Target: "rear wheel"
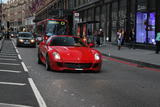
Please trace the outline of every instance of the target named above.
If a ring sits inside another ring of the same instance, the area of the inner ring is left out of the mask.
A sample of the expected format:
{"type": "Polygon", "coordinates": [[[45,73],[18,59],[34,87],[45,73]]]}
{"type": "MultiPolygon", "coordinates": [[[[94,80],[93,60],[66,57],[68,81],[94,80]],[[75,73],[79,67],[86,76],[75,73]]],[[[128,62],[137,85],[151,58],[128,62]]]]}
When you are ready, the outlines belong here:
{"type": "Polygon", "coordinates": [[[51,70],[49,57],[47,54],[46,59],[46,70],[49,71],[51,70]]]}

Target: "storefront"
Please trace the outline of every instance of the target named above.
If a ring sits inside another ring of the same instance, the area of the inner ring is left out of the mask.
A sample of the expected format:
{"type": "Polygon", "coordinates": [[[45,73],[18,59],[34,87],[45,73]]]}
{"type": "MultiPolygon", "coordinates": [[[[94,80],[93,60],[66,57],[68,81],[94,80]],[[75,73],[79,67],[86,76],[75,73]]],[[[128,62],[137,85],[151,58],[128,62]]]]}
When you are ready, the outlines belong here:
{"type": "Polygon", "coordinates": [[[160,11],[158,10],[160,9],[156,9],[156,1],[158,4],[158,0],[111,0],[99,0],[97,3],[97,1],[85,7],[77,8],[76,11],[78,11],[80,14],[80,22],[84,23],[83,22],[95,20],[101,22],[99,23],[94,24],[94,30],[102,28],[105,34],[104,41],[106,41],[106,37],[109,37],[109,41],[112,42],[116,42],[117,36],[117,32],[119,29],[123,29],[126,33],[125,38],[127,44],[128,41],[128,37],[129,33],[133,28],[135,31],[135,36],[137,45],[138,44],[146,44],[144,45],[150,44],[148,45],[152,44],[153,39],[155,39],[157,30],[156,31],[157,28],[155,27],[159,26],[157,21],[160,21],[156,19],[158,19],[158,16],[160,20],[160,15],[157,15],[157,10],[160,11]]]}
{"type": "Polygon", "coordinates": [[[137,1],[138,6],[137,4],[136,19],[136,41],[137,43],[141,43],[152,44],[152,40],[155,39],[156,35],[156,31],[155,27],[156,23],[156,11],[155,0],[149,1],[151,0],[141,0],[137,1]]]}

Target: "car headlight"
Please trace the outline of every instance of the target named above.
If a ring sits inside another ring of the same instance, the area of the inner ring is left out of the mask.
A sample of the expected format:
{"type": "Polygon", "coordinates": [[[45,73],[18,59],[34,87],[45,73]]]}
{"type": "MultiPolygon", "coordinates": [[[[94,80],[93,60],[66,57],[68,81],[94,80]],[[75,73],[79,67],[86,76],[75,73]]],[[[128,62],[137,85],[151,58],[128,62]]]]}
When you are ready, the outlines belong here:
{"type": "Polygon", "coordinates": [[[31,41],[30,39],[31,43],[32,43],[36,42],[35,41],[33,38],[31,41]]]}
{"type": "Polygon", "coordinates": [[[19,42],[24,42],[24,40],[22,39],[20,39],[19,42]]]}
{"type": "Polygon", "coordinates": [[[53,55],[55,59],[59,60],[60,59],[60,55],[56,52],[54,52],[53,55]]]}
{"type": "Polygon", "coordinates": [[[95,58],[95,60],[100,60],[100,55],[96,53],[94,56],[95,58]]]}

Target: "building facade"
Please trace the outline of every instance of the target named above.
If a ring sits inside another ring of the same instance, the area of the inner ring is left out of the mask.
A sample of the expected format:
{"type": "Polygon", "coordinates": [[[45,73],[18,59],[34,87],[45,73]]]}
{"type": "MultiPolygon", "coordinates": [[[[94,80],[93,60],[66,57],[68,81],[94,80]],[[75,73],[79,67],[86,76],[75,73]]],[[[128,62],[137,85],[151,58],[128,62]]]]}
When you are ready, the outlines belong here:
{"type": "Polygon", "coordinates": [[[83,24],[87,24],[87,29],[86,27],[85,31],[90,32],[92,32],[92,35],[94,35],[94,31],[98,29],[102,28],[104,32],[104,41],[105,43],[107,37],[109,37],[109,41],[113,42],[115,41],[116,43],[117,33],[118,29],[123,29],[126,33],[125,38],[127,43],[129,31],[131,31],[131,29],[135,29],[135,33],[136,43],[148,44],[152,44],[152,40],[156,38],[156,32],[159,32],[158,28],[159,24],[159,13],[159,6],[155,6],[160,1],[156,0],[106,0],[75,0],[74,8],[76,12],[80,13],[79,20],[79,25],[86,26],[83,24]]]}
{"type": "Polygon", "coordinates": [[[3,11],[5,12],[3,12],[5,16],[4,19],[8,24],[5,24],[7,29],[8,26],[10,30],[15,31],[21,31],[25,29],[27,24],[26,23],[26,19],[32,16],[32,15],[30,11],[29,6],[32,1],[30,0],[9,0],[3,7],[3,11]]]}
{"type": "MultiPolygon", "coordinates": [[[[70,29],[71,29],[72,29],[73,25],[73,0],[39,0],[39,2],[37,2],[37,5],[34,5],[33,4],[32,8],[35,13],[35,18],[34,22],[36,22],[49,18],[59,18],[68,20],[69,22],[70,29]]],[[[34,2],[32,3],[34,4],[34,2]]],[[[71,31],[73,30],[71,30],[69,30],[71,31]]]]}

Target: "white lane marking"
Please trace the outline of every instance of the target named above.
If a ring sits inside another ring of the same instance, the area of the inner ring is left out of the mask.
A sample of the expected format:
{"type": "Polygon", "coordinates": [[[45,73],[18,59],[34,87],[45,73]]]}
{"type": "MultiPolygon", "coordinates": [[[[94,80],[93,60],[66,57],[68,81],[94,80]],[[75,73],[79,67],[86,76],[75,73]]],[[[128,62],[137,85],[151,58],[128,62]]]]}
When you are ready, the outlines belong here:
{"type": "Polygon", "coordinates": [[[16,51],[16,53],[20,54],[19,53],[19,52],[16,46],[15,45],[15,44],[12,39],[12,44],[13,44],[16,51]]]}
{"type": "Polygon", "coordinates": [[[23,63],[25,62],[21,62],[22,65],[25,72],[28,72],[28,70],[25,64],[23,63]]]}
{"type": "Polygon", "coordinates": [[[21,73],[21,71],[8,70],[0,70],[0,72],[4,72],[17,73],[21,73]]]}
{"type": "Polygon", "coordinates": [[[22,59],[22,57],[21,57],[19,52],[16,46],[15,47],[15,43],[13,41],[15,40],[12,40],[12,44],[13,44],[17,54],[18,54],[18,57],[21,61],[22,59]]]}
{"type": "Polygon", "coordinates": [[[0,58],[0,60],[15,60],[17,59],[12,59],[0,58]]]}
{"type": "Polygon", "coordinates": [[[4,106],[6,107],[10,106],[8,107],[33,107],[31,106],[21,105],[13,104],[1,103],[0,102],[0,107],[4,106]]]}
{"type": "Polygon", "coordinates": [[[0,84],[5,85],[12,85],[23,86],[27,84],[23,83],[19,83],[7,82],[0,82],[0,84]]]}
{"type": "Polygon", "coordinates": [[[44,102],[43,98],[37,88],[33,80],[31,79],[33,78],[28,78],[30,84],[34,93],[36,97],[40,107],[47,107],[46,103],[44,102]]]}
{"type": "Polygon", "coordinates": [[[22,58],[20,54],[18,54],[18,57],[21,61],[22,59],[22,58]]]}
{"type": "Polygon", "coordinates": [[[25,62],[21,62],[22,65],[25,72],[28,72],[28,70],[25,64],[23,63],[25,62]]]}
{"type": "Polygon", "coordinates": [[[4,53],[0,53],[0,55],[5,55],[12,56],[16,56],[18,54],[10,54],[4,53]]]}
{"type": "Polygon", "coordinates": [[[0,63],[0,65],[20,65],[20,64],[8,63],[0,63]]]}
{"type": "Polygon", "coordinates": [[[0,56],[2,58],[16,58],[18,56],[0,56]]]}

